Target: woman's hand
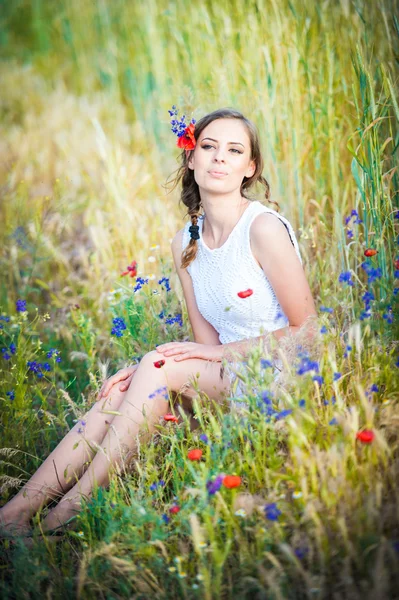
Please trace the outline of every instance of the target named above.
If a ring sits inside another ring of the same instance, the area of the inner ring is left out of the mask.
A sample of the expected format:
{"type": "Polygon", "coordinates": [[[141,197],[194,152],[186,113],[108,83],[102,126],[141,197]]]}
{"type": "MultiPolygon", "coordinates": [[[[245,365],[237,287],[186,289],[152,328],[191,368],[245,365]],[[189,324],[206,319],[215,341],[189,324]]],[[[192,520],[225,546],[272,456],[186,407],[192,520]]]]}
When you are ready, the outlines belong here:
{"type": "Polygon", "coordinates": [[[223,357],[223,345],[209,345],[190,342],[172,342],[170,343],[162,344],[156,347],[157,351],[167,357],[177,355],[174,359],[175,361],[179,361],[191,358],[199,358],[207,360],[212,360],[217,362],[221,362],[223,357]]]}
{"type": "Polygon", "coordinates": [[[132,366],[124,368],[120,370],[114,375],[105,381],[102,386],[99,393],[98,399],[100,399],[107,396],[113,386],[122,380],[123,382],[119,387],[119,391],[125,391],[129,388],[130,384],[135,372],[140,364],[137,364],[132,366]]]}

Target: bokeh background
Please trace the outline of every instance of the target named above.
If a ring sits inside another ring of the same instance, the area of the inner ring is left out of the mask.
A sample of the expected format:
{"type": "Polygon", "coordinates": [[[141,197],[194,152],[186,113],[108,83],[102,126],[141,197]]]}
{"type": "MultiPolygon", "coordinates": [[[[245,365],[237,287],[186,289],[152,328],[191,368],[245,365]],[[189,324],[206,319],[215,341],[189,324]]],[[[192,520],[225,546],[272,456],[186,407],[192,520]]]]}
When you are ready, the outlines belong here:
{"type": "MultiPolygon", "coordinates": [[[[226,105],[240,110],[258,126],[272,198],[295,228],[325,337],[324,382],[297,383],[284,397],[282,409],[295,410],[286,424],[256,422],[247,442],[221,411],[216,419],[205,410],[203,425],[221,454],[208,459],[195,484],[184,450],[199,442],[187,428],[166,430],[159,446],[149,446],[127,484],[116,480],[85,512],[79,535],[72,533],[58,554],[39,543],[33,550],[6,548],[2,563],[8,567],[2,586],[4,597],[20,594],[115,598],[224,598],[229,596],[259,598],[394,598],[399,547],[398,456],[398,252],[398,120],[399,20],[394,0],[313,2],[308,0],[135,1],[119,0],[18,0],[0,3],[0,218],[0,266],[2,451],[1,490],[5,502],[91,404],[103,379],[165,341],[192,338],[169,244],[188,218],[170,182],[178,166],[179,154],[168,111],[174,103],[189,120],[226,105]],[[252,508],[227,493],[210,506],[206,493],[194,519],[195,503],[183,508],[184,489],[204,486],[218,464],[222,470],[242,475],[252,508]],[[258,525],[253,506],[280,498],[281,514],[258,525]],[[377,430],[375,442],[359,451],[354,435],[361,427],[377,430]],[[183,506],[172,525],[161,519],[174,501],[183,506]],[[155,499],[148,486],[161,479],[168,482],[155,499]],[[297,413],[298,400],[304,400],[308,412],[297,413]],[[134,260],[137,271],[123,275],[134,260]],[[274,459],[264,457],[265,443],[274,459]],[[122,528],[129,540],[117,537],[122,528]],[[365,258],[367,248],[378,252],[365,258]]],[[[253,191],[253,197],[262,200],[262,189],[253,191]]]]}

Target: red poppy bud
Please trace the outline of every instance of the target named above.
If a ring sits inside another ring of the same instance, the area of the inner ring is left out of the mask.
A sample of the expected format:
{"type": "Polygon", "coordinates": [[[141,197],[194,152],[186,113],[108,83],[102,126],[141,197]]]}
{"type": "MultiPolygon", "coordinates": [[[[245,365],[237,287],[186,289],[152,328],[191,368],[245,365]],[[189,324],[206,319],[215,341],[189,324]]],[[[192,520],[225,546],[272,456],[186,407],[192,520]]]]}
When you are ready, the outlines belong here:
{"type": "Polygon", "coordinates": [[[374,249],[369,248],[364,251],[364,256],[369,257],[376,255],[378,251],[374,249]]]}
{"type": "Polygon", "coordinates": [[[201,449],[192,449],[194,450],[190,450],[187,455],[188,459],[192,461],[200,460],[202,456],[203,453],[201,449]]]}
{"type": "Polygon", "coordinates": [[[238,293],[237,295],[241,298],[245,298],[251,296],[253,294],[253,290],[251,289],[247,289],[247,290],[239,292],[238,293]]]}
{"type": "Polygon", "coordinates": [[[225,487],[230,489],[238,487],[241,485],[241,477],[232,475],[228,475],[224,477],[223,482],[222,482],[225,487]]]}
{"type": "Polygon", "coordinates": [[[176,514],[180,511],[180,507],[176,505],[175,505],[173,506],[169,509],[170,514],[171,513],[172,514],[176,514]]]}
{"type": "Polygon", "coordinates": [[[165,363],[165,361],[164,360],[161,360],[157,361],[153,363],[156,368],[161,368],[165,363]]]}
{"type": "Polygon", "coordinates": [[[362,430],[364,431],[360,431],[356,434],[356,438],[363,443],[367,443],[368,444],[372,442],[374,440],[375,436],[373,430],[362,430]]]}
{"type": "Polygon", "coordinates": [[[172,414],[167,414],[163,417],[165,421],[178,422],[178,417],[172,414]]]}

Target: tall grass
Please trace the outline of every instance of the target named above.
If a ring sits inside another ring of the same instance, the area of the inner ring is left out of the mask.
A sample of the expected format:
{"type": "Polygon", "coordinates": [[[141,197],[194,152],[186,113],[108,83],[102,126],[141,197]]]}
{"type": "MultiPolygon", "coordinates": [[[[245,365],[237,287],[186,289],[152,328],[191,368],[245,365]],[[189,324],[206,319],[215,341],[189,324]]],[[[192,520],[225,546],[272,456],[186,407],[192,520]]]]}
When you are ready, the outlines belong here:
{"type": "Polygon", "coordinates": [[[247,407],[241,415],[199,393],[194,407],[199,429],[192,431],[187,415],[182,411],[179,425],[162,421],[152,442],[142,444],[121,478],[114,475],[108,490],[98,489],[81,514],[78,527],[56,546],[36,538],[31,549],[2,542],[2,597],[155,598],[394,598],[399,584],[398,417],[398,135],[397,66],[399,28],[392,2],[233,1],[227,2],[92,2],[23,0],[1,6],[0,33],[2,95],[0,99],[1,255],[0,306],[1,317],[0,391],[2,435],[0,490],[6,502],[93,402],[102,380],[128,362],[136,361],[163,341],[192,339],[186,311],[170,252],[170,240],[185,221],[183,208],[178,208],[178,190],[168,194],[167,178],[178,166],[167,111],[174,103],[194,119],[219,106],[235,106],[251,118],[259,127],[272,197],[296,229],[306,272],[318,307],[322,346],[317,370],[298,375],[301,357],[282,349],[285,376],[276,388],[257,351],[249,358],[244,378],[247,407]],[[222,473],[240,475],[240,487],[210,494],[207,485],[222,473]],[[120,275],[136,259],[139,275],[149,281],[134,292],[138,280],[120,275]],[[114,318],[123,318],[127,327],[121,338],[110,334],[114,318]],[[366,428],[375,432],[372,444],[362,443],[355,435],[366,428]],[[200,463],[188,461],[187,451],[198,446],[204,451],[200,463]],[[49,369],[33,373],[26,361],[49,362],[49,369]],[[16,311],[16,300],[27,300],[27,311],[16,311]],[[373,258],[363,256],[368,247],[379,251],[373,258]],[[171,292],[159,280],[170,278],[171,292]]]}

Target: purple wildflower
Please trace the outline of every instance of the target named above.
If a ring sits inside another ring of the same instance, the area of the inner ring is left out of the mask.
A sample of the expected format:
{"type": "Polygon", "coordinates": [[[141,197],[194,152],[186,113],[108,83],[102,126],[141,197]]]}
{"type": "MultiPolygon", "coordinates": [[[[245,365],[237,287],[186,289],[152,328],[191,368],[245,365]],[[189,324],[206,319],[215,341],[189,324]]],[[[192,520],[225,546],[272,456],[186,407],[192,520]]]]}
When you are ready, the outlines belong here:
{"type": "Polygon", "coordinates": [[[209,495],[213,495],[220,490],[223,480],[223,475],[218,475],[214,480],[210,480],[206,483],[206,487],[209,495]]]}
{"type": "Polygon", "coordinates": [[[340,273],[339,278],[339,282],[343,282],[348,284],[350,286],[354,286],[354,283],[351,278],[351,272],[349,271],[344,271],[340,273]]]}
{"type": "Polygon", "coordinates": [[[331,314],[332,312],[333,314],[333,308],[326,307],[322,305],[322,306],[319,307],[320,312],[326,312],[331,314]]]}
{"type": "Polygon", "coordinates": [[[342,377],[342,374],[339,372],[334,372],[333,376],[333,380],[336,381],[342,377]]]}
{"type": "Polygon", "coordinates": [[[273,521],[277,521],[280,514],[281,515],[282,514],[275,503],[271,503],[266,505],[265,505],[264,509],[266,518],[269,520],[273,521]]]}
{"type": "Polygon", "coordinates": [[[8,399],[13,400],[15,399],[15,394],[14,390],[12,390],[7,392],[6,391],[6,395],[10,398],[8,399]]]}
{"type": "Polygon", "coordinates": [[[19,312],[25,312],[26,310],[26,301],[21,299],[18,299],[16,302],[16,310],[19,312]]]}

